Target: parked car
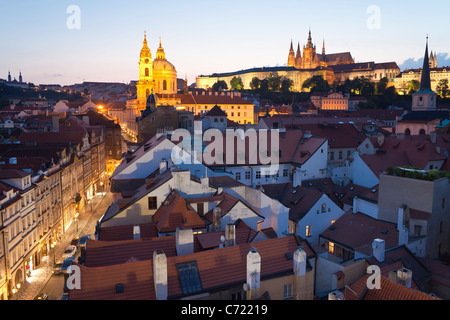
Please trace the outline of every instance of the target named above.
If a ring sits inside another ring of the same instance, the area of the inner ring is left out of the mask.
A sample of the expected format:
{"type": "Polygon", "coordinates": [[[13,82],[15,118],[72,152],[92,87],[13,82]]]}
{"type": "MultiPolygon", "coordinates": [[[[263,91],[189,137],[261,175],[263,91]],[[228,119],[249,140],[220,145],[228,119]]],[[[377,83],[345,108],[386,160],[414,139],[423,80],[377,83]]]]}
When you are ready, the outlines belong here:
{"type": "Polygon", "coordinates": [[[43,293],[38,295],[33,299],[36,300],[48,300],[48,295],[45,293],[43,293]]]}
{"type": "Polygon", "coordinates": [[[78,246],[80,238],[78,237],[77,237],[73,239],[72,238],[71,245],[76,246],[78,246]]]}
{"type": "Polygon", "coordinates": [[[66,249],[63,254],[63,259],[64,259],[75,256],[77,249],[77,247],[73,245],[69,245],[66,249]]]}
{"type": "Polygon", "coordinates": [[[70,257],[66,259],[61,263],[55,265],[56,268],[55,269],[53,272],[54,275],[61,275],[68,272],[67,271],[68,267],[75,261],[75,257],[70,257]]]}
{"type": "Polygon", "coordinates": [[[80,237],[78,242],[78,246],[80,247],[84,247],[85,246],[88,239],[91,239],[91,235],[85,235],[81,237],[80,237]]]}

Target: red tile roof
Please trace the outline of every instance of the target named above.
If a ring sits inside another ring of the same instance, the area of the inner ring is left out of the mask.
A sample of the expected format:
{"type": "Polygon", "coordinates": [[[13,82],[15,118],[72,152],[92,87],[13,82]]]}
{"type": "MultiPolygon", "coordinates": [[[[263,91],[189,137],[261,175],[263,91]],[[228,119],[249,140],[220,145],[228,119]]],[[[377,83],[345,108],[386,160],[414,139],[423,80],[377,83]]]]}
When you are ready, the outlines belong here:
{"type": "Polygon", "coordinates": [[[399,237],[396,224],[376,219],[361,213],[355,213],[348,211],[342,216],[331,226],[323,232],[320,236],[333,242],[353,250],[358,251],[364,250],[363,252],[370,255],[371,247],[373,240],[379,238],[385,240],[385,248],[388,249],[397,246],[399,237]],[[369,249],[368,253],[365,247],[369,249]]]}
{"type": "MultiPolygon", "coordinates": [[[[134,225],[125,225],[122,226],[101,227],[98,238],[98,240],[103,241],[115,241],[132,240],[133,238],[134,225]]],[[[139,224],[140,230],[140,235],[141,239],[149,239],[153,238],[158,237],[158,234],[155,223],[149,223],[145,224],[139,224]]]]}
{"type": "MultiPolygon", "coordinates": [[[[209,250],[182,256],[167,257],[168,283],[168,291],[169,299],[178,298],[183,296],[176,264],[196,261],[202,289],[206,292],[231,285],[241,285],[246,282],[246,258],[249,251],[252,247],[256,248],[261,257],[261,279],[271,278],[293,272],[293,260],[286,258],[286,253],[293,253],[298,249],[299,245],[303,246],[308,258],[313,258],[315,254],[306,241],[294,236],[289,236],[280,238],[239,245],[220,249],[209,250]]],[[[143,299],[150,300],[155,299],[153,276],[153,267],[152,260],[132,261],[116,265],[96,268],[81,266],[81,290],[70,290],[69,300],[126,300],[130,299],[139,300],[143,299]],[[115,284],[122,284],[124,289],[123,293],[117,294],[115,290],[115,284]]],[[[150,251],[148,255],[152,255],[154,251],[150,251]]]]}
{"type": "Polygon", "coordinates": [[[380,289],[367,289],[367,280],[370,275],[366,275],[355,283],[351,285],[349,290],[345,290],[345,296],[346,300],[440,300],[432,296],[423,292],[409,288],[405,286],[392,281],[384,276],[380,277],[381,281],[380,285],[380,289]],[[353,292],[357,292],[356,296],[353,292]]]}
{"type": "Polygon", "coordinates": [[[205,228],[206,224],[203,220],[186,200],[174,189],[164,202],[159,208],[153,216],[153,220],[156,224],[156,227],[160,233],[166,233],[175,232],[178,227],[197,229],[205,228]]]}
{"type": "Polygon", "coordinates": [[[275,184],[263,185],[264,193],[270,197],[277,200],[284,205],[289,208],[289,220],[297,222],[303,218],[319,200],[324,195],[322,192],[312,189],[310,189],[300,186],[294,188],[292,183],[275,184]]]}

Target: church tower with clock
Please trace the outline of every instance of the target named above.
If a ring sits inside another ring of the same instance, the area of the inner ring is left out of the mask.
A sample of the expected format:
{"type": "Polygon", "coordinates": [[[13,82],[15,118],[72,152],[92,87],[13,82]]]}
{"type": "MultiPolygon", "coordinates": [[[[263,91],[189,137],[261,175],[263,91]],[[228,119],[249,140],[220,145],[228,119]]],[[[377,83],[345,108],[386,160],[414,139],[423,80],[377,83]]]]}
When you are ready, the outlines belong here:
{"type": "Polygon", "coordinates": [[[143,47],[140,52],[139,69],[139,80],[136,86],[137,88],[137,105],[139,106],[146,105],[147,98],[152,92],[154,88],[153,69],[153,62],[151,52],[148,46],[147,39],[145,33],[144,38],[143,47]]]}

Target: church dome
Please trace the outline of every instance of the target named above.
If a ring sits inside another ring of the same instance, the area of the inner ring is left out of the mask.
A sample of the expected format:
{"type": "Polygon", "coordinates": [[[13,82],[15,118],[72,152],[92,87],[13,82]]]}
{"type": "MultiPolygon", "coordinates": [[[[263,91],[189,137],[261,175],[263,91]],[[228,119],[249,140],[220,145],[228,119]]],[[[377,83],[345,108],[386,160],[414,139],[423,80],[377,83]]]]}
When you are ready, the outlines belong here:
{"type": "Polygon", "coordinates": [[[166,60],[159,60],[155,59],[153,63],[153,70],[163,70],[172,71],[176,72],[176,69],[173,64],[166,60]]]}

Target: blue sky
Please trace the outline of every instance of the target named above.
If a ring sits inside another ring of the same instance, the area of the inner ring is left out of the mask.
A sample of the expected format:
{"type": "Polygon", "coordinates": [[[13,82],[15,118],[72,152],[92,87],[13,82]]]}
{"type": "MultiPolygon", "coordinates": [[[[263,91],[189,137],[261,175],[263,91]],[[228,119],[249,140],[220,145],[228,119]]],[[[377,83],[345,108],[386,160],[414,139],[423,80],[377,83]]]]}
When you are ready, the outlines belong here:
{"type": "Polygon", "coordinates": [[[175,65],[180,79],[187,75],[189,83],[194,82],[197,75],[233,71],[255,67],[282,65],[286,64],[290,42],[305,44],[309,28],[320,53],[325,38],[327,53],[350,51],[357,62],[373,61],[378,62],[394,61],[401,65],[408,59],[408,66],[419,64],[424,52],[425,38],[429,35],[430,49],[437,52],[441,58],[438,65],[450,65],[447,18],[450,7],[449,0],[410,1],[360,0],[338,1],[263,0],[217,1],[192,0],[188,1],[167,0],[163,1],[123,0],[19,0],[15,1],[0,1],[0,78],[6,78],[9,69],[16,79],[21,70],[25,80],[36,84],[50,83],[71,84],[86,81],[114,81],[127,83],[131,80],[137,80],[139,52],[142,46],[143,34],[147,29],[150,48],[154,58],[161,36],[167,59],[175,65]],[[80,29],[67,28],[67,20],[73,15],[66,13],[69,5],[77,5],[80,9],[80,29]],[[379,16],[369,9],[374,7],[378,10],[379,16]]]}

